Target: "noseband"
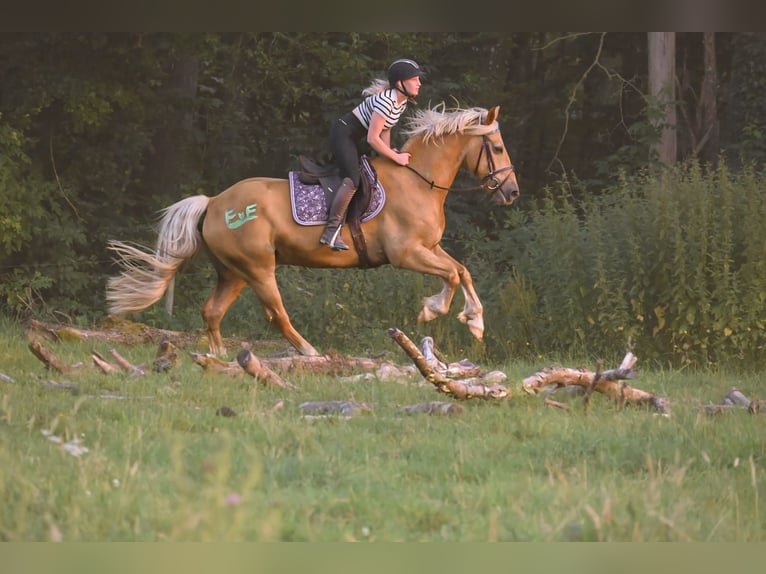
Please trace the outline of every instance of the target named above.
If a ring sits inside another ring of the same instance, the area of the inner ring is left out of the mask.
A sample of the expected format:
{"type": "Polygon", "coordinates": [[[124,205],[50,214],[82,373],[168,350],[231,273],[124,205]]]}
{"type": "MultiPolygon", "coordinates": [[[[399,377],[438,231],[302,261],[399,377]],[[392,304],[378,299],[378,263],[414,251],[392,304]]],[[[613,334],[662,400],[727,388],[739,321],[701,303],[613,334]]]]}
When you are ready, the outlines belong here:
{"type": "MultiPolygon", "coordinates": [[[[486,153],[488,169],[488,173],[483,179],[480,187],[490,191],[497,191],[507,180],[511,174],[510,172],[500,182],[497,175],[507,171],[512,172],[513,168],[512,163],[497,170],[492,156],[491,149],[491,143],[487,135],[482,135],[482,148],[479,154],[474,172],[476,174],[478,170],[481,159],[483,153],[486,153]]],[[[500,130],[496,130],[490,133],[496,133],[500,130]]]]}
{"type": "Polygon", "coordinates": [[[482,147],[478,156],[476,166],[472,172],[477,175],[482,156],[486,154],[487,159],[488,171],[487,175],[482,178],[480,185],[460,188],[442,186],[437,184],[432,180],[428,179],[420,173],[414,168],[409,165],[405,166],[411,171],[427,182],[432,189],[434,188],[447,191],[471,191],[483,189],[490,191],[496,191],[503,186],[514,170],[513,164],[497,169],[493,160],[491,150],[491,143],[487,135],[500,132],[495,130],[487,134],[482,135],[482,147]],[[501,180],[496,176],[506,171],[510,172],[501,180]]]}

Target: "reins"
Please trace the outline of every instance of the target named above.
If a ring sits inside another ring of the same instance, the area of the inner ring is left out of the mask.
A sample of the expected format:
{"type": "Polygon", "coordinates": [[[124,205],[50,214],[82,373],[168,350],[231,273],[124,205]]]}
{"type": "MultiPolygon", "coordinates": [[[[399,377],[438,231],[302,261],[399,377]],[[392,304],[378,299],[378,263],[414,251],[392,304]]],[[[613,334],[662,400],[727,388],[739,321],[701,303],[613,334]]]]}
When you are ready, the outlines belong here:
{"type": "Polygon", "coordinates": [[[447,187],[436,184],[434,181],[427,178],[414,168],[409,165],[405,166],[429,185],[430,189],[438,189],[446,191],[454,191],[459,192],[486,189],[490,191],[494,191],[501,187],[510,176],[510,172],[501,182],[495,175],[508,171],[513,171],[513,165],[511,164],[502,168],[495,170],[495,165],[491,154],[489,137],[483,134],[482,148],[477,159],[476,167],[474,169],[475,174],[478,170],[480,161],[483,154],[486,153],[489,172],[482,180],[480,184],[475,186],[458,188],[454,187],[447,187]]]}

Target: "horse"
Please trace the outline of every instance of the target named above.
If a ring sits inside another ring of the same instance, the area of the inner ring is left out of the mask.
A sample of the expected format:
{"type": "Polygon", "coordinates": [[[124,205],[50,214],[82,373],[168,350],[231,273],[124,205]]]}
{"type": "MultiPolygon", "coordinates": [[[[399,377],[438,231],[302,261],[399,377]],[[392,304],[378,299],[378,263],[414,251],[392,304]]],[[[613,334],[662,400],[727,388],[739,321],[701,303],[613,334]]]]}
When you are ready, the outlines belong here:
{"type": "MultiPolygon", "coordinates": [[[[247,284],[255,293],[267,318],[301,355],[314,356],[321,354],[292,326],[276,282],[276,265],[288,265],[319,268],[377,267],[388,264],[398,268],[435,276],[444,282],[440,293],[424,298],[417,322],[424,323],[447,313],[459,285],[462,289],[466,302],[458,317],[478,340],[484,339],[483,309],[468,269],[445,251],[440,244],[446,225],[444,202],[459,171],[463,165],[481,180],[479,185],[458,191],[485,189],[497,205],[510,205],[520,195],[514,168],[502,138],[498,122],[499,106],[446,109],[443,103],[432,108],[416,110],[404,130],[405,141],[401,149],[411,154],[409,166],[401,166],[381,156],[370,160],[386,193],[385,205],[374,218],[361,224],[367,252],[363,259],[355,246],[347,251],[335,251],[319,242],[323,226],[300,226],[292,217],[288,179],[261,177],[243,179],[215,196],[196,195],[181,200],[160,211],[156,249],[110,239],[108,247],[115,253],[121,272],[108,280],[106,296],[110,313],[117,315],[136,312],[151,306],[162,297],[180,266],[204,246],[218,275],[216,286],[203,305],[201,313],[207,330],[210,353],[220,356],[227,354],[220,329],[222,318],[247,284]]],[[[342,238],[351,245],[348,226],[342,226],[342,238]]]]}

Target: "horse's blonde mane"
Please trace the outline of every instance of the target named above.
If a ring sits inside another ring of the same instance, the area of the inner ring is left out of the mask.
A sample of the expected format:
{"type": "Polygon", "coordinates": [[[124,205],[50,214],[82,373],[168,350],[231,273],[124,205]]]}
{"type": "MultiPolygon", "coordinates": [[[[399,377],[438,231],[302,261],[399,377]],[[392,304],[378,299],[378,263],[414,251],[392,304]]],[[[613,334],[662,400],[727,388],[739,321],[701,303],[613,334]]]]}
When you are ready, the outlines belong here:
{"type": "Polygon", "coordinates": [[[367,88],[362,91],[362,95],[366,96],[370,96],[375,95],[384,91],[390,88],[388,81],[383,79],[375,79],[367,88]]]}
{"type": "Polygon", "coordinates": [[[403,134],[408,137],[421,136],[426,144],[429,140],[457,133],[465,133],[475,135],[483,135],[497,130],[498,126],[496,121],[486,126],[483,122],[488,112],[485,108],[475,107],[464,109],[459,108],[448,110],[443,102],[429,109],[418,110],[408,119],[408,125],[403,134]]]}

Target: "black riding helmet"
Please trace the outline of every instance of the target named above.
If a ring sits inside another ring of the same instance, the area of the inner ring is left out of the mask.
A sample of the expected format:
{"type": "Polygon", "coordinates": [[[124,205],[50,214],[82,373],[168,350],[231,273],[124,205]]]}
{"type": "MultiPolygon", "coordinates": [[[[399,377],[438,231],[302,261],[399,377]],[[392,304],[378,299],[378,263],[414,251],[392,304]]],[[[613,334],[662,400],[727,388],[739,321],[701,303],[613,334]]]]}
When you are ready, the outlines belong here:
{"type": "MultiPolygon", "coordinates": [[[[414,77],[419,77],[423,76],[423,73],[419,66],[414,60],[408,59],[398,59],[389,66],[388,73],[388,80],[389,84],[392,88],[396,87],[397,82],[407,80],[414,77]]],[[[406,96],[411,97],[405,90],[401,90],[406,96]]]]}

